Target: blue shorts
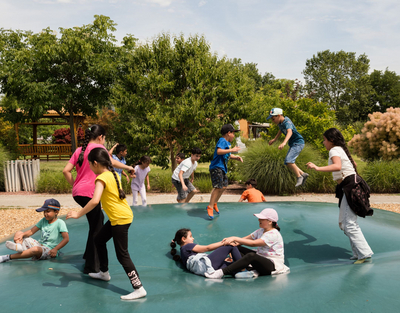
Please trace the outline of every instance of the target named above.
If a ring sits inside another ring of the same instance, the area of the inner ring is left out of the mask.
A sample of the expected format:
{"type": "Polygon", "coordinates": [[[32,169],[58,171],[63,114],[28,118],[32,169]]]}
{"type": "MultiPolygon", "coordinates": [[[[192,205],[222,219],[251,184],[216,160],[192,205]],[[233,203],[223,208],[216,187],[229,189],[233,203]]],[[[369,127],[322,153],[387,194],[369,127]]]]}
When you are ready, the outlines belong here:
{"type": "Polygon", "coordinates": [[[222,169],[218,168],[213,168],[215,169],[210,169],[210,174],[213,188],[221,189],[228,186],[228,180],[227,175],[222,169]]]}
{"type": "Polygon", "coordinates": [[[296,159],[299,155],[303,148],[304,148],[305,144],[295,144],[291,147],[290,147],[285,159],[284,164],[287,165],[288,163],[292,163],[294,164],[296,159]]]}

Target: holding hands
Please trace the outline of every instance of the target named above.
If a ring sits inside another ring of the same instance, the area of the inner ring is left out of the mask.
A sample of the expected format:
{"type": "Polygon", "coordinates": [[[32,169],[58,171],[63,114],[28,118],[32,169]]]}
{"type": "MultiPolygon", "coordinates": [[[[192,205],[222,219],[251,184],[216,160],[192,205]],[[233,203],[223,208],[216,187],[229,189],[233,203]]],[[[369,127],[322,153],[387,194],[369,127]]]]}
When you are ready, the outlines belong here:
{"type": "Polygon", "coordinates": [[[237,246],[240,244],[236,241],[238,238],[239,237],[231,236],[233,237],[228,237],[223,239],[222,242],[222,244],[226,246],[226,245],[237,246]]]}

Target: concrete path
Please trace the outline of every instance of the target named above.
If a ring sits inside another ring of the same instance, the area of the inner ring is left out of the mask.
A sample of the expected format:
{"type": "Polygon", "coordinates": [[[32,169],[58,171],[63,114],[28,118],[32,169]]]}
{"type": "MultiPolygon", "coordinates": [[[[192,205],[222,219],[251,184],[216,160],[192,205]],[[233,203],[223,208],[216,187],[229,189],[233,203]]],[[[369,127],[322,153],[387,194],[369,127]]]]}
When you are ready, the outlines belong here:
{"type": "MultiPolygon", "coordinates": [[[[45,194],[27,193],[14,195],[9,193],[0,193],[0,208],[36,208],[41,206],[46,199],[53,198],[58,199],[63,208],[75,208],[79,207],[73,199],[71,194],[45,194]]],[[[316,202],[337,203],[337,200],[333,194],[298,194],[300,195],[286,196],[266,196],[267,201],[275,202],[276,201],[289,201],[312,202],[316,202]]],[[[391,204],[400,204],[400,195],[396,194],[372,194],[370,200],[371,204],[382,204],[386,203],[391,204]]],[[[176,203],[176,194],[147,194],[147,200],[148,204],[176,203]]],[[[210,198],[210,194],[199,194],[193,197],[191,202],[196,203],[208,203],[210,198]]],[[[239,195],[226,194],[221,197],[220,202],[237,202],[241,196],[239,195]]],[[[131,204],[132,196],[128,195],[128,203],[131,204]]],[[[141,203],[140,196],[138,202],[141,203]]]]}

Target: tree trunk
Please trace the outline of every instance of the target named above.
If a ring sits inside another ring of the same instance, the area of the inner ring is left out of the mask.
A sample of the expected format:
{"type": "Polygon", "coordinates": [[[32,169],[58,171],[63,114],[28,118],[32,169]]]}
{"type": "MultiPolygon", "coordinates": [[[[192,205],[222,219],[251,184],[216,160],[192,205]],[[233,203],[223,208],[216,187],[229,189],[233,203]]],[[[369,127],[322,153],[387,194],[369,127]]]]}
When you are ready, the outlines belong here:
{"type": "Polygon", "coordinates": [[[72,153],[74,153],[77,147],[77,144],[75,138],[76,137],[75,134],[74,119],[74,115],[72,110],[69,110],[69,121],[70,129],[71,141],[71,145],[72,153]]]}
{"type": "Polygon", "coordinates": [[[177,166],[177,163],[175,157],[174,147],[172,143],[169,143],[170,155],[171,163],[171,167],[172,173],[173,173],[177,166]]]}

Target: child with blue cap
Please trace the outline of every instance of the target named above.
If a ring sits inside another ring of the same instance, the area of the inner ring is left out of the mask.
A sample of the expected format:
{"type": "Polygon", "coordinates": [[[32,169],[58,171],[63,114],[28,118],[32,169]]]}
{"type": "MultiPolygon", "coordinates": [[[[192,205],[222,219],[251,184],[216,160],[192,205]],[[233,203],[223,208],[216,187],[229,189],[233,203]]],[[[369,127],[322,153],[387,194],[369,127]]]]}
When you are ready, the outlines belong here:
{"type": "Polygon", "coordinates": [[[37,224],[27,231],[18,231],[14,237],[14,241],[7,241],[5,246],[9,249],[18,252],[14,254],[0,256],[0,263],[6,262],[15,259],[32,258],[32,260],[44,260],[54,258],[59,254],[59,250],[65,246],[69,241],[69,234],[65,222],[57,217],[60,209],[60,203],[55,199],[47,199],[41,208],[36,209],[37,212],[43,212],[44,216],[37,224]],[[33,235],[41,229],[41,237],[38,241],[30,237],[33,235]]]}

